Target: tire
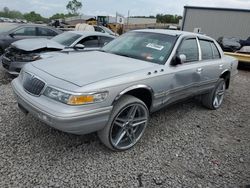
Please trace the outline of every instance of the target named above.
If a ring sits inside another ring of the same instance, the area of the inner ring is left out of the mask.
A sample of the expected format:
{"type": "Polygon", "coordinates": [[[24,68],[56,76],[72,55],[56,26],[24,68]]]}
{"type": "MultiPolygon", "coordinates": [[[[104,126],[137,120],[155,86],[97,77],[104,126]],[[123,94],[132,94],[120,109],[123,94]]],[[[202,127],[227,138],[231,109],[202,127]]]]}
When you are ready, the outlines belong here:
{"type": "Polygon", "coordinates": [[[0,50],[0,56],[3,55],[4,51],[1,47],[0,50]]]}
{"type": "Polygon", "coordinates": [[[224,79],[220,78],[217,83],[214,89],[212,89],[209,93],[202,96],[202,104],[209,109],[214,110],[215,110],[221,107],[224,98],[224,94],[226,89],[226,84],[224,79]]]}
{"type": "Polygon", "coordinates": [[[147,107],[144,102],[135,97],[128,95],[123,95],[114,106],[109,120],[107,124],[104,129],[98,131],[98,136],[102,143],[110,149],[116,151],[123,151],[129,149],[135,145],[139,141],[143,134],[148,123],[149,117],[149,111],[147,107]]]}

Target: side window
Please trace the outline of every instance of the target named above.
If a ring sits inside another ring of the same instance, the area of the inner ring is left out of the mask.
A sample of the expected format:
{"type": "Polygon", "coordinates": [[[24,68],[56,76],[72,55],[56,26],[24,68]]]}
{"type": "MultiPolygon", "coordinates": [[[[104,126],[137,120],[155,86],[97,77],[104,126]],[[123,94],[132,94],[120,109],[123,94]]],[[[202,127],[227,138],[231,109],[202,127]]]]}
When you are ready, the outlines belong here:
{"type": "Polygon", "coordinates": [[[182,54],[186,55],[186,62],[198,61],[199,59],[199,54],[198,47],[196,39],[187,39],[183,41],[178,51],[179,56],[181,54],[182,54]]]}
{"type": "Polygon", "coordinates": [[[38,26],[38,36],[55,36],[58,34],[56,32],[50,29],[46,28],[39,28],[38,26]]]}
{"type": "Polygon", "coordinates": [[[105,43],[108,43],[114,39],[110,37],[101,36],[100,39],[100,47],[104,46],[105,43]]]}
{"type": "Polygon", "coordinates": [[[212,48],[214,56],[214,59],[220,59],[221,57],[221,56],[218,49],[214,43],[211,43],[212,48]]]}
{"type": "Polygon", "coordinates": [[[99,47],[98,36],[90,36],[88,37],[87,37],[83,39],[79,42],[78,43],[82,44],[86,47],[99,47]]]}
{"type": "Polygon", "coordinates": [[[105,32],[102,28],[95,26],[94,28],[96,32],[100,32],[105,33],[105,32]]]}
{"type": "Polygon", "coordinates": [[[14,32],[15,35],[20,36],[36,36],[36,28],[34,27],[25,27],[21,28],[14,32]]]}
{"type": "Polygon", "coordinates": [[[213,59],[213,51],[211,46],[211,42],[209,41],[204,40],[200,40],[200,43],[202,55],[202,60],[206,60],[213,59]]]}

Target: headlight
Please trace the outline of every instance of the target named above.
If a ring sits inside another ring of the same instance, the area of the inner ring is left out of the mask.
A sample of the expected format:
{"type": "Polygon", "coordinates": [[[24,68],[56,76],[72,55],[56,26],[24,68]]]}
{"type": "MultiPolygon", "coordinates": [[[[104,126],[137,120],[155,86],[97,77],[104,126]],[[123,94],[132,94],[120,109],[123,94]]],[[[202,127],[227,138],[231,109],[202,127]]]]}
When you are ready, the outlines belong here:
{"type": "Polygon", "coordinates": [[[72,94],[60,91],[54,88],[48,87],[47,87],[43,94],[48,97],[57,101],[61,102],[65,104],[74,105],[80,105],[91,104],[100,102],[104,101],[107,97],[108,96],[108,92],[103,92],[84,94],[72,94]]]}

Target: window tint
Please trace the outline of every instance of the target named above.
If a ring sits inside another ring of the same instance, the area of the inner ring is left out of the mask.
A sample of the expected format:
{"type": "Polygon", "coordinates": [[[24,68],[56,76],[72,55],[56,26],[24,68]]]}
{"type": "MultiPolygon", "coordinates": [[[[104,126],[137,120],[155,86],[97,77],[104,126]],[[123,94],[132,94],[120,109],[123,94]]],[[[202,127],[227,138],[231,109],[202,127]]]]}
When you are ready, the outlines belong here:
{"type": "Polygon", "coordinates": [[[38,28],[38,36],[54,36],[58,34],[54,31],[46,28],[38,28]]]}
{"type": "Polygon", "coordinates": [[[100,38],[100,47],[104,46],[105,43],[108,43],[112,40],[114,39],[110,37],[106,37],[102,36],[100,38]]]}
{"type": "Polygon", "coordinates": [[[215,60],[216,59],[217,59],[221,58],[220,54],[218,50],[218,49],[214,43],[211,43],[212,48],[215,60]]]}
{"type": "Polygon", "coordinates": [[[200,40],[200,43],[202,55],[202,60],[214,59],[213,58],[213,51],[211,46],[211,42],[210,41],[200,40]]]}
{"type": "Polygon", "coordinates": [[[65,46],[69,46],[71,45],[77,40],[81,37],[81,35],[73,33],[74,32],[65,32],[63,33],[58,35],[52,38],[51,40],[56,41],[56,42],[65,46]]]}
{"type": "Polygon", "coordinates": [[[98,37],[99,36],[91,36],[87,37],[80,41],[79,43],[84,45],[86,47],[98,47],[99,46],[98,37]]]}
{"type": "Polygon", "coordinates": [[[105,33],[105,32],[102,28],[98,27],[95,26],[94,28],[96,32],[100,32],[105,33]]]}
{"type": "Polygon", "coordinates": [[[27,36],[36,36],[36,28],[34,27],[25,27],[20,29],[19,29],[13,33],[16,35],[27,36]]]}
{"type": "Polygon", "coordinates": [[[186,56],[186,62],[198,61],[199,59],[199,55],[197,43],[196,39],[187,39],[183,41],[178,51],[179,56],[181,54],[187,55],[186,56]]]}

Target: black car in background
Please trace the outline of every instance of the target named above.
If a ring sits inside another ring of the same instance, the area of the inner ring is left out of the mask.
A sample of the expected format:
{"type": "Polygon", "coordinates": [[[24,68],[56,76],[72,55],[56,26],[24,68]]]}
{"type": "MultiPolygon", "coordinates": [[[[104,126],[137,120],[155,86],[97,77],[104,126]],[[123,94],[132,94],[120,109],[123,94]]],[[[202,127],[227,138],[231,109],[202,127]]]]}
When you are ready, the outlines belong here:
{"type": "Polygon", "coordinates": [[[63,32],[54,28],[42,25],[36,24],[28,24],[8,23],[0,23],[0,55],[3,54],[4,51],[11,43],[21,39],[34,38],[39,38],[37,37],[44,38],[51,38],[63,32]]]}

